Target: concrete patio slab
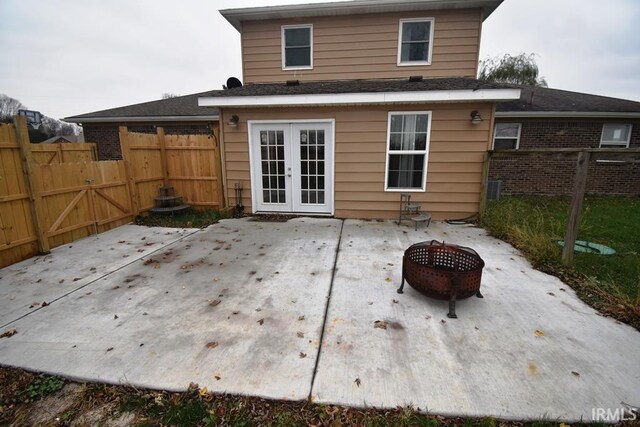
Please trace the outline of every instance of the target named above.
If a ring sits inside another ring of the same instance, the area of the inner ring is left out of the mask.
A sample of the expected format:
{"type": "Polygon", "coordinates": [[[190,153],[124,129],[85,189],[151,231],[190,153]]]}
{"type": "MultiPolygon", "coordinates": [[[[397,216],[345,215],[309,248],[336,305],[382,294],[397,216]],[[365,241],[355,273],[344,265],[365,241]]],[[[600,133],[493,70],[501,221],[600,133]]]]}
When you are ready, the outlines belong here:
{"type": "Polygon", "coordinates": [[[47,255],[33,257],[0,270],[0,328],[17,319],[40,308],[43,303],[50,304],[65,295],[76,290],[181,238],[199,229],[152,228],[134,225],[126,225],[94,236],[90,236],[72,243],[55,248],[47,255]]]}
{"type": "Polygon", "coordinates": [[[0,363],[84,380],[123,383],[159,389],[185,390],[192,381],[211,391],[248,394],[280,399],[306,399],[309,395],[342,221],[333,219],[314,219],[304,218],[281,223],[254,222],[249,220],[227,220],[190,235],[122,268],[11,324],[19,332],[14,336],[0,340],[0,363]]]}
{"type": "Polygon", "coordinates": [[[527,419],[542,418],[576,420],[592,418],[592,408],[620,408],[623,402],[637,405],[640,401],[640,333],[628,326],[601,316],[578,299],[574,292],[559,280],[535,270],[510,245],[487,236],[484,230],[470,226],[450,226],[444,223],[433,223],[429,228],[416,231],[387,222],[369,222],[346,220],[344,226],[320,358],[312,394],[313,401],[359,406],[393,407],[408,404],[439,414],[527,419]],[[395,293],[401,281],[402,254],[409,245],[432,238],[475,248],[486,262],[482,285],[483,299],[472,298],[457,302],[458,319],[447,319],[447,302],[426,298],[407,285],[403,295],[395,293]],[[373,328],[376,320],[388,322],[387,329],[373,328]]]}

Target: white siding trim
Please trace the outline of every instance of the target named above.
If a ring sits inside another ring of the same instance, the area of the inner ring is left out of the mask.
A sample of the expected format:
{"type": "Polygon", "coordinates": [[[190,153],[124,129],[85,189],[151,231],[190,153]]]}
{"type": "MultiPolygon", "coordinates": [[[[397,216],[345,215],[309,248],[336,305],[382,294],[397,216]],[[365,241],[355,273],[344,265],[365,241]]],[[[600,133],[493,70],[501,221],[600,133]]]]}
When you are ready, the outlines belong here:
{"type": "Polygon", "coordinates": [[[261,107],[294,106],[337,105],[360,104],[381,104],[434,102],[503,101],[520,99],[520,89],[480,89],[478,90],[441,90],[431,91],[352,93],[323,94],[286,95],[250,96],[218,97],[199,97],[198,106],[221,107],[261,107]]]}

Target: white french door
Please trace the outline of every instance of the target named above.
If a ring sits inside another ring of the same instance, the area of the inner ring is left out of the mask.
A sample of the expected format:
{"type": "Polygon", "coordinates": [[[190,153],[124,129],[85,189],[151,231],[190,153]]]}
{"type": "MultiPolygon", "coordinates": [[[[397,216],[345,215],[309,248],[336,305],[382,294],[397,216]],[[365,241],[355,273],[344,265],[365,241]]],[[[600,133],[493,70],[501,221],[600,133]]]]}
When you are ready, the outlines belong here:
{"type": "Polygon", "coordinates": [[[254,212],[276,212],[333,214],[333,121],[322,121],[269,123],[249,121],[249,138],[252,160],[251,164],[253,208],[254,212]]]}

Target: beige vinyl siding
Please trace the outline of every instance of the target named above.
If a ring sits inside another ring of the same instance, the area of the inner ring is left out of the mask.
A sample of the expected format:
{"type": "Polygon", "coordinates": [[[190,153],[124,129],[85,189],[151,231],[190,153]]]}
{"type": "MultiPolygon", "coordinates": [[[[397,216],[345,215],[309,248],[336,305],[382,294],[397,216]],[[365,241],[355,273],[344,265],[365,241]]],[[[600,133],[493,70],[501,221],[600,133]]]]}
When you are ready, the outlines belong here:
{"type": "Polygon", "coordinates": [[[284,81],[288,79],[311,80],[365,79],[378,78],[400,78],[415,75],[422,75],[426,77],[476,76],[481,27],[481,11],[476,9],[416,12],[328,17],[288,20],[250,21],[243,23],[241,39],[242,43],[243,79],[247,83],[284,81]],[[431,65],[397,66],[399,19],[431,16],[435,19],[432,61],[431,65]],[[281,43],[281,25],[313,24],[313,70],[282,70],[281,43]]]}
{"type": "Polygon", "coordinates": [[[427,191],[412,193],[412,200],[422,202],[425,209],[433,213],[436,220],[469,215],[478,211],[480,198],[483,156],[489,146],[493,108],[492,103],[415,105],[287,108],[253,109],[223,109],[221,113],[224,130],[223,142],[225,157],[227,199],[232,207],[236,202],[233,189],[236,182],[243,183],[243,203],[247,212],[251,212],[251,189],[248,143],[247,120],[335,119],[335,216],[345,218],[395,218],[398,212],[400,193],[384,191],[388,111],[433,111],[427,180],[427,191]],[[470,120],[471,110],[479,110],[485,120],[479,125],[471,125],[470,120]],[[228,117],[234,114],[240,116],[238,127],[232,128],[227,125],[228,117]]]}

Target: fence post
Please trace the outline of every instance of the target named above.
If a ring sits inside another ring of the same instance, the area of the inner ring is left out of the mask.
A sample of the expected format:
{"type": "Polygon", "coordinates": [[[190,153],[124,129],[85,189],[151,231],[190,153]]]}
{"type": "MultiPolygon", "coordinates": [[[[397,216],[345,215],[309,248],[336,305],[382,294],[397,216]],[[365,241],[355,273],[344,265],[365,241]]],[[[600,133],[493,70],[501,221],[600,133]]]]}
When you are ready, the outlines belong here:
{"type": "Polygon", "coordinates": [[[166,146],[164,128],[162,127],[157,127],[157,137],[160,150],[161,160],[161,164],[163,180],[163,184],[165,187],[169,185],[168,176],[168,162],[166,154],[166,146]]]}
{"type": "Polygon", "coordinates": [[[222,160],[221,158],[222,154],[222,150],[221,137],[220,126],[213,128],[212,134],[214,138],[214,141],[216,148],[214,152],[215,154],[214,164],[215,166],[215,174],[217,178],[218,207],[220,211],[225,208],[224,183],[223,177],[222,160]]]}
{"type": "Polygon", "coordinates": [[[29,196],[31,215],[37,239],[39,253],[46,254],[50,252],[50,247],[48,239],[44,229],[42,202],[41,197],[36,193],[36,189],[33,180],[33,163],[27,126],[26,117],[22,116],[14,116],[14,124],[18,141],[20,148],[22,169],[24,177],[26,190],[29,196]]]}
{"type": "Polygon", "coordinates": [[[573,263],[575,242],[577,238],[580,222],[580,218],[586,187],[590,153],[584,150],[579,152],[577,159],[574,186],[570,211],[566,229],[562,254],[562,262],[565,266],[569,266],[573,263]]]}
{"type": "Polygon", "coordinates": [[[128,132],[127,126],[119,126],[119,137],[122,155],[124,163],[127,184],[131,201],[132,213],[135,218],[139,213],[139,203],[136,184],[131,163],[131,155],[129,143],[127,136],[128,132]]]}

